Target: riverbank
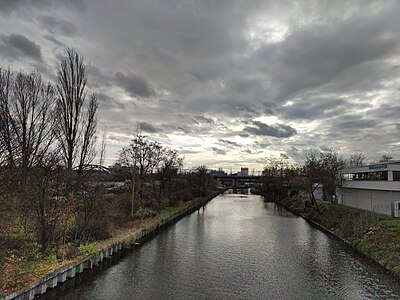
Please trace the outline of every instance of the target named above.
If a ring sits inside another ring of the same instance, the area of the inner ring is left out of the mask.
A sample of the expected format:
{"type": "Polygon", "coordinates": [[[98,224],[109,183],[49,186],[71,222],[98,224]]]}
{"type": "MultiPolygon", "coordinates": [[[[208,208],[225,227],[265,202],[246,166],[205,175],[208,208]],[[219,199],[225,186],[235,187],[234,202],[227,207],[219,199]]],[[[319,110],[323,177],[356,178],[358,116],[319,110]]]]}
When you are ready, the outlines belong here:
{"type": "Polygon", "coordinates": [[[176,207],[168,207],[152,218],[134,222],[118,231],[112,238],[94,243],[87,247],[81,250],[84,254],[71,260],[55,261],[46,264],[47,261],[32,261],[25,266],[23,271],[19,273],[24,279],[17,278],[15,282],[15,291],[9,291],[7,296],[0,296],[3,299],[32,299],[38,294],[42,294],[49,288],[53,288],[60,282],[64,282],[67,278],[72,277],[88,268],[93,268],[106,258],[119,251],[124,248],[130,248],[139,245],[143,240],[163,227],[175,222],[181,218],[191,213],[200,208],[216,196],[226,190],[220,190],[215,192],[207,197],[194,199],[184,203],[176,207]]]}
{"type": "Polygon", "coordinates": [[[329,202],[318,202],[318,208],[313,206],[305,199],[298,197],[293,197],[274,201],[278,204],[283,206],[290,211],[303,217],[303,218],[340,239],[368,258],[377,263],[384,268],[395,275],[400,276],[400,219],[363,210],[336,204],[329,202]]]}

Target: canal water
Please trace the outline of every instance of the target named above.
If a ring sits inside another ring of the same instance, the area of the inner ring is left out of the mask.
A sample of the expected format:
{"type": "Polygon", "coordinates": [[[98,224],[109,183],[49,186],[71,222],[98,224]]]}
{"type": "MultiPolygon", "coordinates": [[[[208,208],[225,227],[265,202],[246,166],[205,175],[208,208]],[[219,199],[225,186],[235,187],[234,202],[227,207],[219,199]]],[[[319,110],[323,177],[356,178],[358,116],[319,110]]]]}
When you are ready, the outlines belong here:
{"type": "Polygon", "coordinates": [[[295,216],[272,203],[265,203],[261,196],[227,193],[214,198],[204,209],[180,220],[125,256],[117,262],[105,267],[103,271],[87,275],[81,275],[76,282],[54,290],[46,297],[64,299],[319,299],[400,299],[400,282],[384,273],[360,257],[339,241],[311,226],[301,218],[295,216]]]}

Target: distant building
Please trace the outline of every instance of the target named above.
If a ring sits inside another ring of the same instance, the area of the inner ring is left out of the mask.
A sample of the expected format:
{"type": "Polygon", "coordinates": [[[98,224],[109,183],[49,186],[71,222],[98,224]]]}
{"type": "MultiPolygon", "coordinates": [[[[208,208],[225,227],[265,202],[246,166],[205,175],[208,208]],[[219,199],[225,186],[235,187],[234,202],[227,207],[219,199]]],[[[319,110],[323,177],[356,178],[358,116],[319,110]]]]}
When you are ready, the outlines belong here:
{"type": "Polygon", "coordinates": [[[240,172],[237,173],[238,176],[249,176],[249,169],[247,168],[241,168],[240,172]]]}
{"type": "Polygon", "coordinates": [[[229,175],[224,171],[220,169],[218,170],[212,170],[210,171],[211,175],[221,177],[229,175]]]}
{"type": "Polygon", "coordinates": [[[400,161],[392,161],[367,166],[352,168],[348,168],[340,170],[341,180],[341,187],[338,196],[338,202],[348,206],[354,207],[389,215],[400,217],[400,161]]]}

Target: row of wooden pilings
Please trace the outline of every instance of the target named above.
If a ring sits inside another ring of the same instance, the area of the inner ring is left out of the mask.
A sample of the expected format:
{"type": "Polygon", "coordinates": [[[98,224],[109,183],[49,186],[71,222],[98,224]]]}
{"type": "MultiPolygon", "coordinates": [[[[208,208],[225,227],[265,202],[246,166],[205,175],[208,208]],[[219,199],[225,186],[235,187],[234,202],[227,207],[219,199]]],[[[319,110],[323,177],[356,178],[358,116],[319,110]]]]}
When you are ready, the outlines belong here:
{"type": "Polygon", "coordinates": [[[172,214],[149,227],[143,229],[134,235],[126,239],[116,242],[102,250],[72,265],[62,267],[56,270],[39,281],[22,290],[7,295],[4,299],[7,300],[31,300],[37,295],[44,294],[47,290],[55,287],[60,283],[65,282],[68,278],[72,278],[81,273],[86,269],[92,269],[100,264],[104,259],[109,258],[114,254],[126,248],[131,248],[139,244],[144,240],[158,231],[158,230],[175,222],[181,218],[199,209],[216,196],[226,191],[225,189],[216,192],[208,197],[201,199],[192,206],[186,207],[179,211],[172,214]]]}

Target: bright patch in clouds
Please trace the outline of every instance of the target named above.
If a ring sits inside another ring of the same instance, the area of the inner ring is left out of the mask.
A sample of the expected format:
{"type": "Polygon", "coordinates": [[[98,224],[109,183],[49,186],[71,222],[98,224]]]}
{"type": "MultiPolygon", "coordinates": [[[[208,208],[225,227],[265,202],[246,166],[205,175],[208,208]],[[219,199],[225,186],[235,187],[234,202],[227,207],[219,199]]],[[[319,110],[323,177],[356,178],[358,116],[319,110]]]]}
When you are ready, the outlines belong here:
{"type": "Polygon", "coordinates": [[[400,75],[400,33],[399,2],[392,0],[316,1],[312,0],[292,1],[276,1],[254,0],[250,1],[122,0],[109,1],[75,0],[71,1],[6,1],[8,5],[0,5],[0,67],[27,71],[38,70],[46,80],[55,80],[58,58],[63,55],[66,47],[74,47],[79,54],[83,55],[88,66],[88,87],[99,96],[99,141],[103,127],[108,133],[107,163],[113,163],[120,149],[128,144],[137,123],[142,125],[144,133],[154,140],[178,150],[184,155],[186,166],[206,165],[210,167],[238,168],[245,165],[251,168],[262,168],[269,158],[283,156],[300,163],[310,149],[340,148],[344,155],[362,151],[370,159],[376,159],[384,153],[400,159],[398,117],[400,113],[399,97],[400,75]]]}

